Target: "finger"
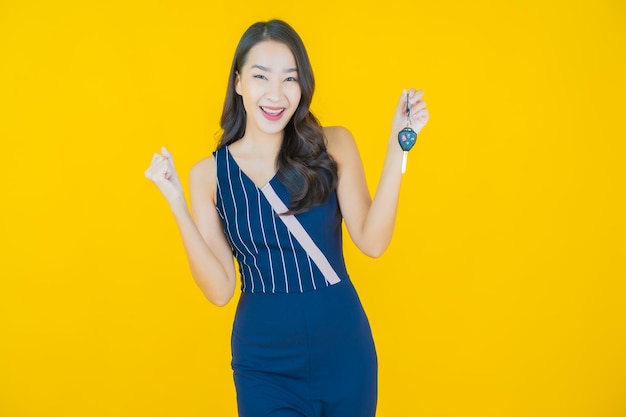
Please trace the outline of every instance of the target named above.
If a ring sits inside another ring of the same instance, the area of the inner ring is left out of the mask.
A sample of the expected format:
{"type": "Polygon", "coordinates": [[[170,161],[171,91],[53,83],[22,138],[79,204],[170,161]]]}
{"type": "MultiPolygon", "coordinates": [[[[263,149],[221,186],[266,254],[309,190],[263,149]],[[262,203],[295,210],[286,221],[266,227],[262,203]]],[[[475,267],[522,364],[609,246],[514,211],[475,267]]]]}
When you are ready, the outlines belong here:
{"type": "Polygon", "coordinates": [[[172,158],[172,154],[167,149],[165,146],[162,146],[161,149],[162,152],[165,157],[170,159],[172,158]]]}
{"type": "Polygon", "coordinates": [[[423,123],[427,122],[429,118],[429,113],[427,109],[425,109],[417,113],[415,118],[419,121],[423,123]]]}
{"type": "Polygon", "coordinates": [[[410,99],[410,103],[413,104],[417,103],[418,101],[422,99],[424,95],[424,91],[423,90],[419,90],[411,89],[409,95],[410,99]]]}
{"type": "Polygon", "coordinates": [[[418,117],[423,114],[428,113],[428,109],[424,108],[423,108],[411,115],[417,117],[418,117]]]}
{"type": "Polygon", "coordinates": [[[160,171],[168,170],[170,169],[169,165],[169,161],[167,159],[163,158],[163,159],[157,162],[155,170],[156,169],[160,171]]]}
{"type": "Polygon", "coordinates": [[[145,174],[149,179],[154,180],[162,179],[166,173],[170,173],[170,168],[166,159],[162,159],[153,163],[145,172],[145,174]]]}
{"type": "Polygon", "coordinates": [[[419,101],[411,107],[411,111],[412,113],[416,113],[426,108],[426,103],[423,101],[419,101]]]}
{"type": "Polygon", "coordinates": [[[428,119],[428,115],[425,113],[421,113],[411,118],[414,123],[415,121],[422,122],[428,119]]]}
{"type": "Polygon", "coordinates": [[[163,156],[157,153],[155,153],[152,160],[152,165],[156,164],[164,160],[165,160],[163,156]]]}
{"type": "Polygon", "coordinates": [[[162,161],[162,156],[158,155],[160,154],[155,153],[152,158],[150,166],[144,172],[144,174],[147,178],[152,180],[155,171],[159,166],[159,165],[162,161]]]}
{"type": "Polygon", "coordinates": [[[398,101],[396,112],[404,113],[405,112],[406,104],[406,100],[407,92],[404,88],[398,101]]]}

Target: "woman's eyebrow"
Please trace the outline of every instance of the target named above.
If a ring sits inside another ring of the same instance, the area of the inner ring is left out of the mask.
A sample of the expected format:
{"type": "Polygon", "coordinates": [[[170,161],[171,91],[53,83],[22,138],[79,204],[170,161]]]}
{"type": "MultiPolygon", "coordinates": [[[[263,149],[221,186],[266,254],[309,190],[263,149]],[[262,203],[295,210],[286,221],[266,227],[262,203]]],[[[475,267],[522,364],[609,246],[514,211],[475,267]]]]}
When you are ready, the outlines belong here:
{"type": "MultiPolygon", "coordinates": [[[[261,65],[254,64],[251,68],[256,68],[266,72],[270,72],[272,71],[268,68],[261,65]]],[[[285,73],[296,72],[298,71],[297,68],[289,68],[282,71],[285,73]]]]}

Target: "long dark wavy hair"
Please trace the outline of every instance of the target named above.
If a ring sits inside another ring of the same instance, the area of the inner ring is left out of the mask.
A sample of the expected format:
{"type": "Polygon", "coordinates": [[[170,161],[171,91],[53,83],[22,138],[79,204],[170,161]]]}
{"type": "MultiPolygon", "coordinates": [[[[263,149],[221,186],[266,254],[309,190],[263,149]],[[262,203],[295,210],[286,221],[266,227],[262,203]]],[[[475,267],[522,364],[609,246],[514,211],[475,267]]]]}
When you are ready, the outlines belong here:
{"type": "Polygon", "coordinates": [[[291,201],[289,207],[291,213],[298,213],[325,202],[330,194],[337,186],[337,167],[335,162],[327,152],[323,130],[318,120],[310,111],[310,107],[315,85],[313,73],[305,47],[300,37],[290,25],[280,20],[271,20],[266,22],[258,22],[249,27],[243,35],[236,49],[230,72],[224,106],[220,124],[223,132],[217,148],[231,144],[244,137],[246,126],[246,114],[241,96],[236,93],[235,86],[236,75],[245,63],[250,49],[259,42],[271,40],[280,42],[289,47],[295,58],[301,92],[301,99],[294,114],[284,129],[284,138],[276,160],[277,176],[290,192],[291,201]]]}

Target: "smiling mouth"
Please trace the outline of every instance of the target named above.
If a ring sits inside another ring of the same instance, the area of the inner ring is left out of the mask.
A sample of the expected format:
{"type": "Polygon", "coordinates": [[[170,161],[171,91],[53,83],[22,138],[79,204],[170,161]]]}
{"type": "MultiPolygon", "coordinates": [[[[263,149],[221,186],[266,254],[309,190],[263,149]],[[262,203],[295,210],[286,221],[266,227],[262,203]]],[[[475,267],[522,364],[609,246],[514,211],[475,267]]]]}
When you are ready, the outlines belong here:
{"type": "Polygon", "coordinates": [[[279,115],[285,111],[285,108],[274,108],[264,107],[260,106],[261,110],[268,115],[274,117],[279,115]]]}

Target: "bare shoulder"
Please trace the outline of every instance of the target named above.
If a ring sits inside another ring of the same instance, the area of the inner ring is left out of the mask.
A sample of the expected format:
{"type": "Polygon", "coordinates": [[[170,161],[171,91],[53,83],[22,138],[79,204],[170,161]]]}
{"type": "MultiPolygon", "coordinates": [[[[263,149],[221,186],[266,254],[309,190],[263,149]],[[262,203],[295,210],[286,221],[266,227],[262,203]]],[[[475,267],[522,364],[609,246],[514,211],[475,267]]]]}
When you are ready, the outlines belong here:
{"type": "Polygon", "coordinates": [[[356,144],[353,135],[347,128],[340,126],[330,126],[323,128],[327,144],[326,144],[329,154],[338,162],[356,151],[356,144]]]}
{"type": "Polygon", "coordinates": [[[214,179],[216,174],[216,165],[215,160],[213,156],[209,156],[200,160],[193,165],[190,170],[190,178],[194,178],[195,181],[204,182],[211,179],[214,179]]]}
{"type": "Polygon", "coordinates": [[[190,192],[193,194],[203,191],[203,194],[207,192],[213,197],[214,197],[216,186],[216,163],[214,158],[212,155],[198,161],[191,167],[189,175],[190,192]]]}

